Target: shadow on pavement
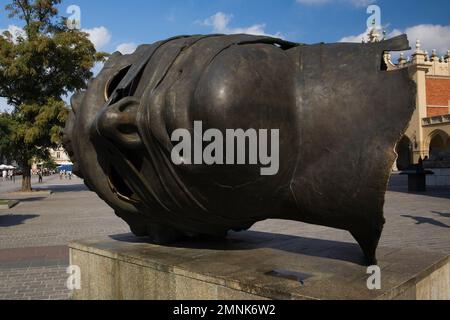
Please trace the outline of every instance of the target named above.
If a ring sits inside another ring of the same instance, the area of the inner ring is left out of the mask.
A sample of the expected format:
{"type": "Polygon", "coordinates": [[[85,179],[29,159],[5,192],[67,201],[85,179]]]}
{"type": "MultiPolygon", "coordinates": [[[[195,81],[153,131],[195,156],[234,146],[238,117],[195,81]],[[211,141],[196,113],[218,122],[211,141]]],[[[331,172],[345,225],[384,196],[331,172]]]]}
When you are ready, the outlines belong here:
{"type": "Polygon", "coordinates": [[[438,227],[446,228],[450,229],[450,226],[443,223],[434,219],[430,218],[421,217],[408,215],[402,215],[402,217],[408,218],[412,219],[416,221],[416,225],[428,224],[431,225],[438,227]]]}
{"type": "Polygon", "coordinates": [[[89,191],[87,187],[83,184],[74,184],[72,185],[50,185],[45,187],[39,188],[35,188],[36,191],[51,191],[54,193],[78,192],[80,192],[89,191]]]}
{"type": "Polygon", "coordinates": [[[19,225],[24,224],[27,220],[31,220],[36,218],[40,216],[38,215],[3,215],[5,216],[0,216],[0,228],[5,227],[10,227],[19,225]]]}
{"type": "Polygon", "coordinates": [[[9,197],[12,198],[17,198],[11,200],[17,200],[21,202],[19,203],[24,203],[40,201],[44,200],[48,197],[31,197],[27,198],[13,197],[9,197]]]}
{"type": "Polygon", "coordinates": [[[436,211],[431,211],[432,213],[440,216],[444,218],[449,218],[450,220],[450,213],[444,213],[436,211]]]}
{"type": "MultiPolygon", "coordinates": [[[[244,232],[230,232],[227,238],[223,239],[204,237],[193,238],[188,241],[165,245],[168,247],[175,248],[183,248],[203,250],[216,250],[221,251],[244,250],[255,250],[263,248],[268,248],[292,253],[305,255],[314,257],[325,258],[353,263],[358,265],[365,266],[366,262],[363,253],[357,244],[329,240],[325,240],[286,235],[252,231],[244,232]]],[[[122,242],[137,243],[151,243],[144,238],[138,238],[131,234],[118,235],[110,236],[111,239],[122,242]]]]}

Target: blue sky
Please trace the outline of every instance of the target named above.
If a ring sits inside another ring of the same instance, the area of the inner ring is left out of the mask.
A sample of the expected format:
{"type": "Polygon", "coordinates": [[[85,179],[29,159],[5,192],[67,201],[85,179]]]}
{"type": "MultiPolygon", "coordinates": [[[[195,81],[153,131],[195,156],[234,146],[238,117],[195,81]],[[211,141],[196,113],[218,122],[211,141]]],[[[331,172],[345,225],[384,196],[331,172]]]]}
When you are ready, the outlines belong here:
{"type": "MultiPolygon", "coordinates": [[[[348,41],[359,41],[366,30],[366,22],[369,16],[366,12],[368,4],[377,4],[381,9],[381,23],[389,35],[408,33],[412,44],[418,37],[422,40],[424,50],[437,49],[442,56],[450,47],[450,1],[446,0],[415,1],[409,0],[189,0],[130,0],[124,1],[112,0],[63,0],[59,13],[69,16],[65,12],[70,5],[77,5],[81,10],[81,28],[91,34],[91,39],[99,50],[110,52],[118,49],[126,53],[131,52],[137,44],[149,43],[169,37],[182,34],[233,33],[239,32],[275,35],[293,41],[305,43],[348,41]]],[[[0,29],[9,29],[20,26],[20,22],[8,19],[6,11],[2,10],[0,14],[0,29]]],[[[10,1],[0,0],[0,9],[10,1]]]]}

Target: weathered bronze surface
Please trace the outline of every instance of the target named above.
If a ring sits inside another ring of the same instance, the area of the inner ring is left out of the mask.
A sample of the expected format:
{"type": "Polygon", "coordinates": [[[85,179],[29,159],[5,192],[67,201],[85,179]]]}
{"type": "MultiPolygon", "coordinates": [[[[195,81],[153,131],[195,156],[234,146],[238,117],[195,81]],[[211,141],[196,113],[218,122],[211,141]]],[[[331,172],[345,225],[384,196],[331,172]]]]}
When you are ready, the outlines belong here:
{"type": "Polygon", "coordinates": [[[97,77],[90,81],[87,91],[76,93],[72,99],[73,111],[67,124],[65,144],[74,162],[76,174],[84,178],[87,186],[111,206],[130,226],[135,235],[149,237],[150,241],[161,244],[199,235],[224,236],[231,230],[246,230],[259,221],[271,218],[300,221],[350,231],[362,248],[370,263],[375,263],[376,250],[385,221],[383,217],[384,200],[391,169],[396,158],[394,149],[407,127],[415,107],[415,87],[406,69],[387,72],[383,60],[384,52],[409,49],[406,36],[371,44],[331,44],[301,45],[267,37],[244,35],[210,35],[206,36],[183,36],[140,47],[131,55],[114,54],[97,77]],[[202,121],[205,129],[280,129],[280,167],[277,175],[260,176],[261,165],[174,165],[170,158],[173,145],[170,138],[173,131],[182,128],[192,130],[194,121],[202,121]]]}

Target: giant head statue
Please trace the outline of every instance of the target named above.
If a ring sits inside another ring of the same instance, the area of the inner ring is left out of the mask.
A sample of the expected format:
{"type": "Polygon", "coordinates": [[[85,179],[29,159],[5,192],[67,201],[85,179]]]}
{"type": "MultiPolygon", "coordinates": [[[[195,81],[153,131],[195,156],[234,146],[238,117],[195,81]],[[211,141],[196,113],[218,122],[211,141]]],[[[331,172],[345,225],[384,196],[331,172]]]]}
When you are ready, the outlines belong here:
{"type": "Polygon", "coordinates": [[[349,231],[359,243],[369,262],[374,263],[378,244],[384,225],[383,208],[390,172],[396,158],[395,147],[407,127],[415,107],[415,84],[410,80],[407,68],[389,71],[383,58],[386,52],[408,49],[409,45],[405,36],[370,44],[330,44],[302,45],[268,37],[244,35],[209,35],[205,36],[182,36],[140,47],[131,55],[113,54],[97,77],[91,80],[86,91],[76,93],[72,99],[72,112],[66,128],[65,143],[74,163],[76,174],[126,221],[135,235],[162,244],[200,235],[226,236],[227,232],[246,230],[259,221],[272,218],[300,221],[349,231]]]}

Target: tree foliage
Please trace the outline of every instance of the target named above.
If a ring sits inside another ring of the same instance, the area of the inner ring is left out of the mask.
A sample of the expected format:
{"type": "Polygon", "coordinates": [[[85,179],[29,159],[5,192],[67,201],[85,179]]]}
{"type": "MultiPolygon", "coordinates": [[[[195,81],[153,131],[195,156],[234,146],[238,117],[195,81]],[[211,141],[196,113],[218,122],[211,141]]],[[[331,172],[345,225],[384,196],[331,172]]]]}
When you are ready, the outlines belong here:
{"type": "MultiPolygon", "coordinates": [[[[0,35],[0,96],[6,98],[8,102],[14,109],[11,114],[1,116],[0,124],[7,126],[8,137],[7,141],[3,141],[3,148],[11,154],[24,169],[24,174],[30,167],[34,158],[49,159],[48,149],[59,147],[61,140],[62,132],[68,113],[68,108],[64,102],[63,97],[74,91],[85,88],[88,79],[92,77],[91,69],[97,61],[103,60],[106,55],[102,53],[97,53],[87,34],[79,30],[71,30],[66,25],[66,18],[58,16],[57,6],[62,0],[14,0],[5,8],[9,13],[9,17],[18,19],[23,22],[22,31],[14,35],[7,31],[0,35]]],[[[23,186],[24,191],[32,186],[23,186]]]]}
{"type": "Polygon", "coordinates": [[[44,169],[53,170],[57,170],[58,166],[58,165],[53,159],[49,159],[43,163],[43,167],[44,169]]]}
{"type": "Polygon", "coordinates": [[[12,155],[11,148],[11,136],[12,132],[11,131],[13,127],[10,114],[5,113],[4,114],[0,114],[0,161],[4,160],[3,159],[7,160],[11,159],[12,155]]]}

